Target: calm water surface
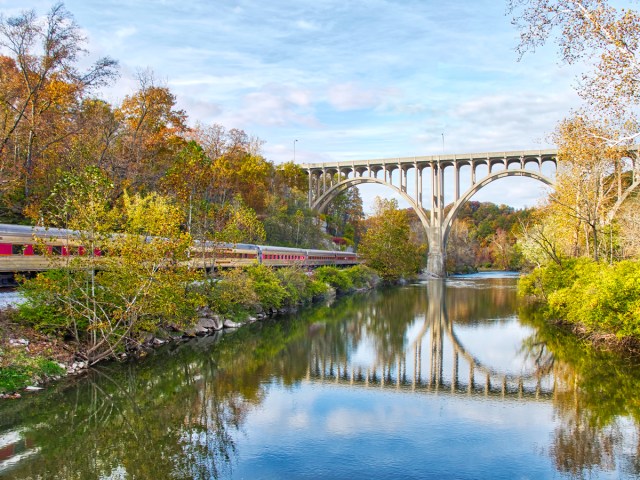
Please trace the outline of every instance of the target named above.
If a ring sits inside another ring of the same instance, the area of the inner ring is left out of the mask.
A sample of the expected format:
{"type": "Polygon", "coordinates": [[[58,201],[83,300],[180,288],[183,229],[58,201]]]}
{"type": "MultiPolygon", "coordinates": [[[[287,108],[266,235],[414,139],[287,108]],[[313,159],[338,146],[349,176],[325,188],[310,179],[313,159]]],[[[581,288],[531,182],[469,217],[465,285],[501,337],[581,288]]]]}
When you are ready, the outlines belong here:
{"type": "Polygon", "coordinates": [[[105,365],[79,381],[69,381],[28,399],[0,402],[0,477],[11,479],[106,479],[223,478],[243,479],[507,478],[640,478],[640,366],[635,362],[587,349],[568,336],[549,327],[516,303],[516,277],[486,274],[423,283],[340,299],[331,306],[316,306],[290,318],[255,324],[223,336],[204,338],[161,349],[138,363],[105,365]]]}

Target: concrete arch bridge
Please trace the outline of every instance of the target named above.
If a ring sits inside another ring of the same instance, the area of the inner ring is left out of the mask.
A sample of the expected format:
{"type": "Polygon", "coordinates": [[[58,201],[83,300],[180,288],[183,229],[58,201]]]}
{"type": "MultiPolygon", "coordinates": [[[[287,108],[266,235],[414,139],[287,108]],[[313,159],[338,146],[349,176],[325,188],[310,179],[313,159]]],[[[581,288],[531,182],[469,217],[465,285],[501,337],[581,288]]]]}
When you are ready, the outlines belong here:
{"type": "Polygon", "coordinates": [[[553,185],[553,179],[543,174],[543,164],[549,162],[557,168],[557,149],[542,150],[461,154],[337,162],[300,165],[308,172],[309,206],[319,213],[324,212],[335,197],[349,188],[366,183],[386,186],[398,193],[414,209],[426,231],[429,244],[427,272],[439,277],[445,276],[445,257],[447,240],[453,223],[464,204],[482,188],[499,179],[518,176],[531,178],[548,185],[553,185]],[[450,209],[445,211],[445,186],[453,189],[453,201],[450,209]],[[469,187],[461,193],[461,176],[469,175],[469,187]],[[426,183],[430,194],[427,199],[422,195],[426,183]],[[486,173],[480,174],[478,169],[482,166],[486,167],[486,173]],[[445,184],[445,176],[450,170],[452,175],[448,176],[445,184]]]}

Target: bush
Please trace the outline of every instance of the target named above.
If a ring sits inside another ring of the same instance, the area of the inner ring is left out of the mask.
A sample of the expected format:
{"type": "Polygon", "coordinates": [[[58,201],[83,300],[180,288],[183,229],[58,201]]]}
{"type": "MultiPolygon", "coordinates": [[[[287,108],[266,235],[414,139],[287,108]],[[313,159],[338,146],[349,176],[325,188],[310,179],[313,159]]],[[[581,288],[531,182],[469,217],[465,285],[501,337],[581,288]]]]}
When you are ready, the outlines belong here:
{"type": "Polygon", "coordinates": [[[258,297],[254,289],[253,281],[246,272],[240,269],[231,269],[222,272],[219,280],[210,281],[199,287],[204,297],[207,304],[212,310],[221,315],[237,319],[247,315],[256,309],[259,303],[258,297]]]}
{"type": "Polygon", "coordinates": [[[336,289],[337,292],[342,293],[350,291],[354,286],[350,276],[345,271],[333,266],[323,266],[315,270],[314,277],[317,280],[325,283],[336,289]]]}
{"type": "Polygon", "coordinates": [[[518,284],[518,288],[520,295],[534,299],[541,302],[547,302],[550,294],[560,289],[572,286],[577,277],[577,270],[580,265],[590,261],[589,259],[567,259],[560,265],[553,263],[535,269],[527,275],[521,278],[518,284]]]}
{"type": "Polygon", "coordinates": [[[264,309],[279,308],[289,299],[289,292],[281,284],[279,279],[274,270],[264,265],[260,264],[251,266],[246,269],[247,276],[252,280],[254,290],[260,304],[264,309]]]}
{"type": "Polygon", "coordinates": [[[349,279],[355,288],[372,288],[380,281],[379,277],[374,270],[364,265],[357,265],[342,271],[349,277],[349,279]]]}
{"type": "Polygon", "coordinates": [[[537,269],[520,281],[519,290],[521,294],[532,296],[547,303],[546,316],[585,326],[591,332],[612,333],[619,337],[634,337],[640,339],[640,261],[625,261],[612,265],[596,262],[584,258],[563,262],[562,267],[552,264],[537,269]]]}

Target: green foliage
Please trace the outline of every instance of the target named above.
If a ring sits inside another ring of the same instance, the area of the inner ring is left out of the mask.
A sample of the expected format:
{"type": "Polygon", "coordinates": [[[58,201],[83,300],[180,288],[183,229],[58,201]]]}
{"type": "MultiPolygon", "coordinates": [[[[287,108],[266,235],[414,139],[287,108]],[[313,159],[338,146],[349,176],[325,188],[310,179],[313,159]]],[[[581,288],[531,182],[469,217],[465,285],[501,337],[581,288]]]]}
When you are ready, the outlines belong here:
{"type": "Polygon", "coordinates": [[[275,245],[291,247],[320,248],[325,248],[329,238],[321,229],[314,213],[308,207],[306,194],[294,188],[282,196],[272,196],[267,207],[267,214],[264,220],[264,227],[266,235],[266,242],[271,245],[275,245]]]}
{"type": "Polygon", "coordinates": [[[377,197],[376,211],[375,215],[367,220],[368,228],[363,236],[358,250],[365,259],[367,265],[376,271],[385,281],[394,281],[404,277],[412,276],[418,273],[424,261],[425,246],[420,244],[412,238],[408,215],[406,211],[398,209],[397,200],[383,200],[377,197]]]}
{"type": "Polygon", "coordinates": [[[220,278],[213,281],[208,281],[201,287],[198,290],[202,293],[206,303],[213,311],[223,316],[237,319],[245,317],[251,312],[255,310],[259,302],[258,297],[254,289],[253,281],[245,271],[241,269],[229,269],[220,273],[220,278]]]}
{"type": "Polygon", "coordinates": [[[228,219],[224,228],[216,237],[221,241],[233,243],[253,243],[260,244],[264,242],[266,237],[264,226],[257,216],[255,211],[250,207],[244,204],[241,196],[237,195],[229,209],[228,219]]]}
{"type": "Polygon", "coordinates": [[[373,288],[379,282],[379,277],[374,270],[364,265],[356,265],[343,270],[343,271],[349,278],[355,288],[373,288]]]}
{"type": "Polygon", "coordinates": [[[52,265],[59,269],[40,274],[35,278],[24,282],[21,288],[28,303],[19,309],[20,317],[38,329],[71,337],[83,346],[83,354],[91,363],[112,356],[130,346],[135,347],[146,332],[155,332],[163,322],[170,322],[185,326],[196,319],[196,309],[201,300],[188,286],[195,278],[196,272],[189,270],[186,263],[191,237],[178,233],[182,217],[179,210],[167,199],[156,194],[144,197],[137,195],[131,197],[125,196],[122,210],[112,210],[108,214],[125,228],[125,233],[109,236],[96,234],[94,219],[90,212],[80,211],[70,219],[82,233],[74,242],[85,247],[85,254],[51,259],[52,265]],[[96,255],[97,249],[106,255],[96,255]],[[142,235],[161,235],[148,238],[142,235]]]}
{"type": "Polygon", "coordinates": [[[67,372],[57,363],[42,356],[33,356],[27,355],[25,351],[21,349],[10,349],[7,351],[0,350],[0,393],[14,392],[27,386],[39,383],[49,378],[62,375],[67,372]]]}
{"type": "Polygon", "coordinates": [[[253,288],[260,304],[264,309],[279,308],[283,306],[288,297],[288,290],[281,284],[279,279],[273,269],[264,265],[260,264],[251,266],[246,269],[246,273],[253,283],[253,288]]]}
{"type": "Polygon", "coordinates": [[[332,266],[322,266],[315,270],[314,275],[315,279],[331,286],[339,293],[347,292],[353,289],[354,286],[352,280],[345,270],[332,266]]]}
{"type": "Polygon", "coordinates": [[[534,296],[548,303],[547,316],[561,319],[574,324],[582,325],[592,332],[612,333],[619,337],[632,337],[640,339],[640,276],[640,261],[625,261],[612,265],[605,264],[583,258],[564,262],[562,267],[552,264],[537,269],[520,281],[520,294],[534,296]]]}
{"type": "Polygon", "coordinates": [[[545,266],[537,268],[527,275],[522,277],[519,282],[518,287],[520,295],[534,299],[541,302],[547,302],[550,294],[558,290],[572,285],[576,278],[576,269],[577,265],[589,260],[579,259],[569,259],[561,264],[551,263],[545,266]]]}
{"type": "Polygon", "coordinates": [[[311,287],[312,280],[302,268],[290,267],[279,269],[275,272],[280,283],[287,292],[286,300],[288,304],[293,305],[310,301],[313,297],[314,293],[311,287]]]}

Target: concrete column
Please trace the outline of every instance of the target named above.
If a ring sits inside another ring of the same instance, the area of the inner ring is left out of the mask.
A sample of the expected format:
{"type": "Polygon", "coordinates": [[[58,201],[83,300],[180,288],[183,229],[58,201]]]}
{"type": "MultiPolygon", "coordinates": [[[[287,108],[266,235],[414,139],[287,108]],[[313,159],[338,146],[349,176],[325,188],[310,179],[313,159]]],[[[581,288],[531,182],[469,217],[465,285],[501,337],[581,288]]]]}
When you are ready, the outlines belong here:
{"type": "Polygon", "coordinates": [[[416,204],[420,205],[419,197],[418,184],[419,179],[418,172],[417,164],[414,164],[415,182],[415,200],[416,204]]]}
{"type": "Polygon", "coordinates": [[[313,199],[312,188],[312,174],[311,170],[308,170],[308,204],[311,209],[313,199]]]}
{"type": "Polygon", "coordinates": [[[323,180],[323,188],[322,193],[326,192],[327,187],[326,186],[326,170],[323,166],[322,172],[323,180]]]}
{"type": "Polygon", "coordinates": [[[423,186],[422,169],[420,169],[416,171],[416,175],[418,179],[418,197],[417,201],[419,206],[422,208],[423,206],[423,186]]]}
{"type": "Polygon", "coordinates": [[[476,168],[475,161],[474,163],[472,159],[471,164],[471,181],[472,185],[475,185],[476,183],[476,171],[475,166],[476,168]]]}
{"type": "Polygon", "coordinates": [[[431,163],[430,167],[431,171],[431,222],[434,226],[436,223],[436,179],[435,164],[431,163]]]}
{"type": "Polygon", "coordinates": [[[454,183],[455,181],[454,187],[455,191],[454,195],[455,201],[459,200],[460,196],[460,175],[459,166],[457,162],[454,165],[455,178],[454,183]]]}

